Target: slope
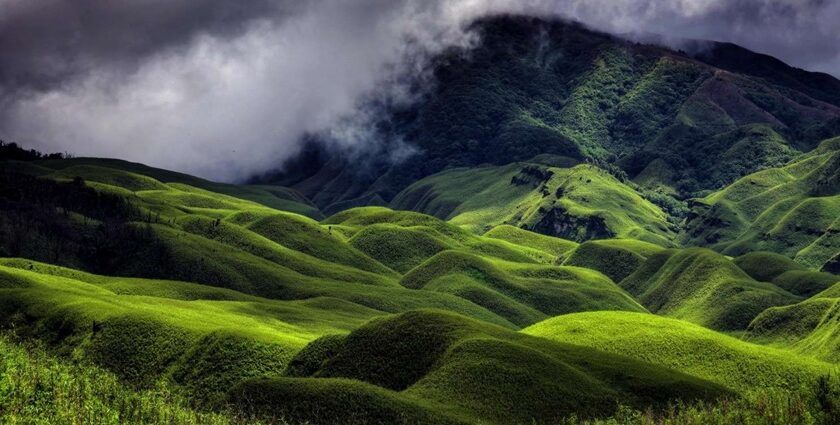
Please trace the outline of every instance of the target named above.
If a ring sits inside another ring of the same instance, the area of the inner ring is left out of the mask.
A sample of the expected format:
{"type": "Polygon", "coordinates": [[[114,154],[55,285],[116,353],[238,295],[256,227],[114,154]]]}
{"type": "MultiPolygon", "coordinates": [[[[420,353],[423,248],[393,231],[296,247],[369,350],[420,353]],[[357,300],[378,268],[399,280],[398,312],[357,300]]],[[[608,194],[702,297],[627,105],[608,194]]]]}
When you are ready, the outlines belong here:
{"type": "Polygon", "coordinates": [[[498,225],[506,224],[528,229],[539,233],[575,241],[616,237],[639,239],[667,246],[674,234],[664,212],[631,188],[604,171],[592,165],[579,165],[572,168],[559,168],[529,163],[514,163],[505,166],[453,169],[419,180],[397,195],[392,202],[393,208],[413,210],[435,215],[474,232],[484,232],[498,225]]]}
{"type": "Polygon", "coordinates": [[[718,330],[731,331],[744,330],[757,315],[767,308],[774,306],[792,304],[801,299],[769,283],[755,281],[730,260],[708,249],[692,248],[681,250],[667,250],[651,255],[639,268],[619,284],[651,312],[684,320],[718,330]]]}
{"type": "Polygon", "coordinates": [[[665,367],[720,384],[739,392],[744,392],[759,388],[773,388],[794,389],[813,380],[832,369],[831,365],[795,355],[790,352],[748,343],[687,322],[653,315],[624,312],[593,312],[574,314],[556,317],[524,329],[523,333],[639,359],[661,367],[665,367]]]}
{"type": "Polygon", "coordinates": [[[830,267],[826,264],[840,251],[837,217],[840,213],[840,185],[837,180],[840,170],[840,138],[823,141],[818,148],[782,167],[764,170],[740,179],[731,185],[696,202],[692,219],[688,223],[682,240],[689,244],[705,244],[727,255],[738,255],[752,251],[770,251],[784,255],[809,268],[830,267]]]}

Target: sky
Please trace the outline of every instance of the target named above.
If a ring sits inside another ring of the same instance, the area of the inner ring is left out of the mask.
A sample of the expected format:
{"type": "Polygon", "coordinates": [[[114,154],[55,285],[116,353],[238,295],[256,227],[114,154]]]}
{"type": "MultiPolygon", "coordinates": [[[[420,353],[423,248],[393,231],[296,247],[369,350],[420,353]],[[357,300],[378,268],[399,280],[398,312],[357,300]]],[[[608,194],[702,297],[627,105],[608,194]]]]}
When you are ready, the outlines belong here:
{"type": "Polygon", "coordinates": [[[759,52],[770,54],[798,67],[840,75],[840,1],[832,0],[305,0],[0,0],[0,138],[48,152],[68,152],[78,156],[117,157],[224,181],[238,181],[276,166],[299,149],[302,134],[329,131],[342,143],[353,145],[372,143],[366,128],[371,119],[359,106],[361,99],[383,92],[398,102],[411,102],[403,81],[427,77],[426,60],[446,47],[475,44],[475,36],[463,28],[475,18],[498,13],[518,13],[578,20],[593,28],[614,33],[657,33],[668,39],[692,38],[734,42],[759,52]]]}

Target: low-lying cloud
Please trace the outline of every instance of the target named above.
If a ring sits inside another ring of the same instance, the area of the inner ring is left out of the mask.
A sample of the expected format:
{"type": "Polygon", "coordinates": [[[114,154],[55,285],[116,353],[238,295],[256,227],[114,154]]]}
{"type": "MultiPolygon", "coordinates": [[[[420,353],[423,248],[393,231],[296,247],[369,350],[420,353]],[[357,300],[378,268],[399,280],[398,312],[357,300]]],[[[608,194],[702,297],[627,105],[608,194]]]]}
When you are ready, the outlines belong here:
{"type": "Polygon", "coordinates": [[[223,180],[234,180],[274,167],[297,150],[302,134],[330,129],[340,142],[351,144],[369,143],[365,114],[359,110],[359,99],[386,90],[392,99],[408,102],[402,77],[423,75],[425,58],[451,45],[467,45],[476,40],[463,29],[474,18],[495,13],[523,13],[571,18],[605,31],[661,33],[666,36],[732,41],[774,55],[802,67],[840,74],[840,4],[829,0],[523,0],[306,0],[126,0],[115,2],[88,0],[0,0],[0,137],[47,151],[67,151],[82,155],[118,157],[223,180]]]}

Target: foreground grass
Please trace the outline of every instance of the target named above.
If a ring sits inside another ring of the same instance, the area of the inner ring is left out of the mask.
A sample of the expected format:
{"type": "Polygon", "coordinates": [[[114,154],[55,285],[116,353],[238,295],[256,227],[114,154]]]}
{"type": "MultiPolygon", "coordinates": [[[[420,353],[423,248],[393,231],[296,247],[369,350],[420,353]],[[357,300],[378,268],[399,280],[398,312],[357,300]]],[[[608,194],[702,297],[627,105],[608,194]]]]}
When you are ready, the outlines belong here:
{"type": "Polygon", "coordinates": [[[677,403],[660,412],[635,410],[622,406],[615,416],[608,419],[589,421],[581,421],[574,417],[568,418],[563,425],[690,425],[713,424],[807,425],[840,424],[840,381],[835,377],[824,377],[812,386],[802,388],[794,392],[764,389],[755,391],[734,399],[725,399],[710,403],[701,401],[689,404],[677,403]]]}
{"type": "Polygon", "coordinates": [[[162,384],[146,391],[135,391],[120,383],[114,375],[99,368],[87,365],[60,361],[50,356],[39,346],[32,342],[16,343],[12,337],[4,335],[0,337],[0,423],[7,424],[194,424],[220,425],[251,423],[255,424],[264,423],[247,418],[241,418],[229,412],[217,413],[199,412],[188,408],[188,401],[162,384]]]}

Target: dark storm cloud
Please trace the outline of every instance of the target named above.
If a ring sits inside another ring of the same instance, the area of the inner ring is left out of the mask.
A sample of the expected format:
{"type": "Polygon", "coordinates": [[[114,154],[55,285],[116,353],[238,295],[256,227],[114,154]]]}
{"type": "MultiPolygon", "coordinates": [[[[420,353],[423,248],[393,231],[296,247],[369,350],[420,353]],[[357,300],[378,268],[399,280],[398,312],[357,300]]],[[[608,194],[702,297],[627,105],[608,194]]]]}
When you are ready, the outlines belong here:
{"type": "Polygon", "coordinates": [[[0,83],[10,89],[25,89],[48,90],[67,79],[101,66],[120,66],[128,73],[145,58],[162,50],[187,46],[199,33],[229,38],[239,36],[254,19],[277,19],[288,13],[289,5],[268,0],[121,0],[117,1],[95,0],[0,0],[0,83]]]}
{"type": "Polygon", "coordinates": [[[802,67],[840,74],[840,2],[825,0],[275,0],[0,0],[0,136],[46,150],[125,158],[222,179],[235,179],[274,166],[297,149],[301,134],[330,128],[337,140],[350,144],[369,142],[369,116],[358,108],[358,100],[377,91],[406,102],[399,76],[424,74],[423,58],[451,45],[469,45],[475,38],[463,30],[464,24],[479,16],[497,13],[523,13],[574,18],[595,28],[622,34],[661,33],[670,44],[678,44],[681,37],[735,42],[802,67]]]}

